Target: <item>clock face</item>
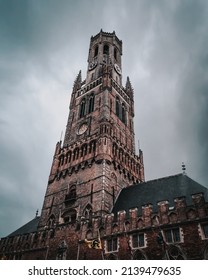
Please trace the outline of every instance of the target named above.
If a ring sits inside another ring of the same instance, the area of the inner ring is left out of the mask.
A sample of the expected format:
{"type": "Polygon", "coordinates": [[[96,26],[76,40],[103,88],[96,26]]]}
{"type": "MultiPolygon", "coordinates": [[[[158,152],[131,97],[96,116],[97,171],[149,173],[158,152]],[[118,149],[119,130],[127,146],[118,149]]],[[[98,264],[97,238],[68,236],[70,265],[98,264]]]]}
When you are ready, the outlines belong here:
{"type": "Polygon", "coordinates": [[[116,71],[120,76],[121,74],[121,70],[118,64],[114,64],[114,67],[116,71]]]}
{"type": "Polygon", "coordinates": [[[81,135],[87,130],[88,126],[86,123],[83,123],[83,125],[82,123],[78,129],[77,134],[80,135],[81,135]]]}
{"type": "Polygon", "coordinates": [[[97,66],[97,61],[94,61],[89,64],[89,68],[87,69],[92,70],[97,66]]]}

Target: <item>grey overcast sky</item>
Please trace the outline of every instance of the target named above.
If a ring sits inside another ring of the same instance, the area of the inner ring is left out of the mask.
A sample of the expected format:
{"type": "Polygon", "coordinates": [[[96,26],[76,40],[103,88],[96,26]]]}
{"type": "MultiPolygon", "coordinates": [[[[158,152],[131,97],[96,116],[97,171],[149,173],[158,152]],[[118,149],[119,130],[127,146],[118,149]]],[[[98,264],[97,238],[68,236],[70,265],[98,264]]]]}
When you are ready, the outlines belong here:
{"type": "Polygon", "coordinates": [[[56,141],[60,139],[61,131],[65,130],[68,114],[68,108],[72,86],[75,78],[80,69],[85,79],[90,36],[98,33],[101,28],[106,32],[115,32],[123,42],[123,86],[126,81],[126,76],[129,76],[135,92],[135,122],[136,142],[140,141],[140,146],[144,153],[145,174],[146,180],[177,174],[181,172],[181,161],[185,162],[188,176],[207,187],[208,185],[208,127],[207,123],[208,117],[208,1],[196,0],[157,0],[103,0],[59,0],[0,0],[0,198],[0,236],[5,236],[33,218],[37,209],[41,210],[56,141]]]}

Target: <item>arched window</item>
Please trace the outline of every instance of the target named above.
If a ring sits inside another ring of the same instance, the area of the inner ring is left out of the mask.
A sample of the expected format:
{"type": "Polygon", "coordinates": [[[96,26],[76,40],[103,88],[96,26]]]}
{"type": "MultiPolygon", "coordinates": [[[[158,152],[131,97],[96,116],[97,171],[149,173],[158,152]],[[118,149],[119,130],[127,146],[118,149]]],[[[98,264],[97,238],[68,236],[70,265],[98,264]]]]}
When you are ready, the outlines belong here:
{"type": "Polygon", "coordinates": [[[121,118],[122,122],[126,124],[126,108],[123,102],[122,104],[122,113],[121,118]]]}
{"type": "Polygon", "coordinates": [[[64,163],[64,155],[61,155],[59,159],[59,166],[62,166],[64,163]]]}
{"type": "Polygon", "coordinates": [[[89,102],[88,113],[90,113],[94,111],[94,94],[91,94],[89,98],[89,102]]]}
{"type": "Polygon", "coordinates": [[[116,97],[116,114],[119,118],[120,114],[120,104],[119,99],[120,98],[116,97]]]}
{"type": "Polygon", "coordinates": [[[86,155],[87,153],[87,144],[83,144],[81,148],[81,157],[86,155]]]}
{"type": "Polygon", "coordinates": [[[78,159],[79,155],[79,148],[75,148],[73,154],[73,160],[74,160],[78,159]]]}
{"type": "Polygon", "coordinates": [[[83,98],[80,105],[80,118],[81,118],[85,116],[85,112],[86,102],[85,98],[83,98]]]}
{"type": "Polygon", "coordinates": [[[69,163],[71,160],[71,151],[69,151],[66,155],[66,163],[69,163]]]}
{"type": "Polygon", "coordinates": [[[66,211],[62,216],[64,221],[64,223],[70,223],[74,224],[76,221],[77,213],[75,209],[71,209],[70,211],[66,211]]]}
{"type": "Polygon", "coordinates": [[[133,260],[146,260],[147,258],[146,254],[141,250],[136,250],[133,255],[133,260]]]}
{"type": "Polygon", "coordinates": [[[49,217],[48,224],[49,228],[56,226],[55,225],[55,216],[53,214],[49,217]]]}
{"type": "Polygon", "coordinates": [[[92,216],[92,209],[91,205],[88,204],[85,209],[84,211],[84,215],[85,219],[89,219],[91,222],[92,216]]]}
{"type": "Polygon", "coordinates": [[[94,57],[98,56],[98,44],[95,48],[94,53],[94,57]]]}
{"type": "Polygon", "coordinates": [[[117,59],[117,50],[118,49],[114,48],[114,57],[116,61],[117,59]]]}
{"type": "Polygon", "coordinates": [[[180,247],[181,246],[175,245],[171,245],[169,246],[168,246],[166,251],[165,254],[164,259],[173,260],[183,260],[187,259],[186,256],[183,251],[180,247]]]}
{"type": "Polygon", "coordinates": [[[89,147],[89,153],[91,153],[96,151],[96,141],[94,140],[90,142],[89,147]]]}
{"type": "Polygon", "coordinates": [[[103,52],[103,54],[109,55],[109,46],[108,45],[104,45],[103,52]]]}
{"type": "Polygon", "coordinates": [[[74,185],[72,186],[71,186],[68,194],[66,194],[65,198],[65,202],[68,200],[72,200],[76,199],[76,186],[74,185]]]}
{"type": "Polygon", "coordinates": [[[109,254],[109,256],[105,259],[110,260],[117,260],[117,257],[113,254],[109,254]]]}

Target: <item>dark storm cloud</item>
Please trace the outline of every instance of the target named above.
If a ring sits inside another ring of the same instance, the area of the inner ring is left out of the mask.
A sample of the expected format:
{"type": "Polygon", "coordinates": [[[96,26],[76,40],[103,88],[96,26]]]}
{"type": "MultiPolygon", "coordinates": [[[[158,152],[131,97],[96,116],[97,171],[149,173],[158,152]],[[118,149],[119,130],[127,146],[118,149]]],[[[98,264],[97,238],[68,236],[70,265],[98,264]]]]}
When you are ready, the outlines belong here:
{"type": "Polygon", "coordinates": [[[85,79],[86,66],[90,36],[99,32],[101,28],[109,33],[115,30],[117,35],[123,42],[123,85],[128,74],[135,90],[135,121],[136,139],[140,138],[140,145],[144,152],[146,180],[181,172],[180,163],[186,161],[188,175],[206,186],[208,181],[207,168],[208,149],[207,138],[208,98],[208,55],[207,51],[208,39],[208,4],[204,1],[98,1],[94,0],[84,1],[57,1],[49,0],[13,1],[0,1],[0,159],[0,236],[7,234],[14,230],[34,217],[37,208],[41,209],[55,144],[59,140],[61,132],[65,128],[68,112],[68,104],[73,81],[80,69],[85,79]]]}

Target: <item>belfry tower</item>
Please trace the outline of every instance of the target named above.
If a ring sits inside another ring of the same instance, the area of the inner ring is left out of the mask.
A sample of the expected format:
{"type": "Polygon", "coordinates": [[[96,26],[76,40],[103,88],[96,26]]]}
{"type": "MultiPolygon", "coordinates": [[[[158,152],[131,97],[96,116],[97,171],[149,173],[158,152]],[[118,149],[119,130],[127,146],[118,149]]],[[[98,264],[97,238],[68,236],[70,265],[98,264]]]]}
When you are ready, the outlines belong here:
{"type": "Polygon", "coordinates": [[[134,115],[134,92],[128,77],[124,88],[122,85],[122,42],[117,37],[115,33],[107,33],[102,31],[91,38],[88,59],[88,64],[86,78],[82,79],[81,70],[76,78],[73,86],[69,108],[69,115],[65,133],[65,137],[63,142],[58,142],[56,146],[47,188],[40,219],[39,228],[40,229],[52,224],[71,223],[75,222],[80,216],[90,220],[93,217],[99,217],[110,212],[121,189],[129,186],[135,183],[144,182],[144,176],[143,155],[141,149],[138,156],[135,152],[134,125],[133,121],[134,115]]]}

